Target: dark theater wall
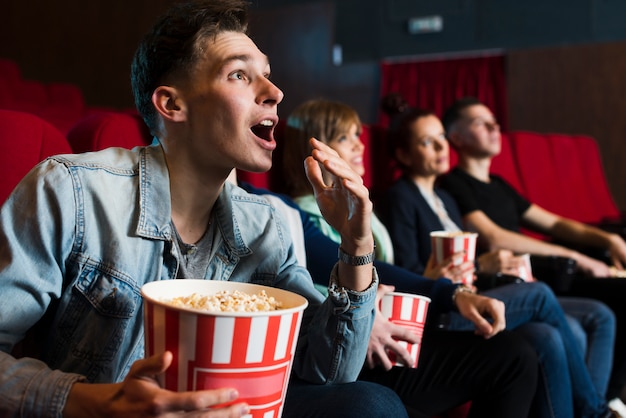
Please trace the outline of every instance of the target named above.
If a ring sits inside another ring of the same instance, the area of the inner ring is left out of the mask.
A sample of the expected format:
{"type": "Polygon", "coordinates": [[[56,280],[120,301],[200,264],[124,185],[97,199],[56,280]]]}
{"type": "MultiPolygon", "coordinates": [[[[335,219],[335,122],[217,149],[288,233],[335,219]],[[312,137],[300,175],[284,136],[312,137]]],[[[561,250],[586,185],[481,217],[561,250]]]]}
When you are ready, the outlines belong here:
{"type": "Polygon", "coordinates": [[[626,165],[624,161],[626,154],[626,41],[601,44],[570,46],[511,51],[507,53],[508,71],[509,123],[511,129],[517,129],[590,135],[599,142],[606,174],[616,203],[622,209],[626,208],[626,165]]]}
{"type": "MultiPolygon", "coordinates": [[[[589,134],[598,140],[613,194],[620,208],[626,209],[626,165],[622,161],[626,153],[626,119],[622,115],[626,108],[626,0],[571,0],[566,4],[552,0],[441,0],[436,2],[423,0],[253,0],[251,32],[263,51],[270,56],[274,80],[287,94],[279,110],[283,118],[299,102],[311,97],[325,96],[344,101],[356,108],[365,122],[376,121],[380,60],[388,58],[417,59],[438,59],[488,50],[499,51],[507,56],[508,70],[509,122],[511,128],[589,134]],[[435,15],[443,17],[442,32],[413,35],[407,32],[408,18],[435,15]],[[343,62],[338,66],[332,63],[332,47],[341,44],[343,62]]],[[[123,109],[133,107],[129,78],[130,62],[138,41],[155,19],[173,0],[66,0],[61,2],[2,0],[3,23],[0,27],[0,56],[18,61],[23,77],[48,82],[66,81],[77,84],[82,90],[88,105],[123,109]]]]}
{"type": "Polygon", "coordinates": [[[130,90],[129,69],[132,55],[139,40],[155,19],[172,0],[96,0],[92,1],[66,0],[61,2],[8,0],[3,0],[2,13],[4,22],[0,26],[0,57],[11,58],[19,63],[23,78],[36,79],[45,82],[71,82],[79,85],[83,91],[87,103],[94,106],[108,106],[124,108],[133,106],[130,90]]]}

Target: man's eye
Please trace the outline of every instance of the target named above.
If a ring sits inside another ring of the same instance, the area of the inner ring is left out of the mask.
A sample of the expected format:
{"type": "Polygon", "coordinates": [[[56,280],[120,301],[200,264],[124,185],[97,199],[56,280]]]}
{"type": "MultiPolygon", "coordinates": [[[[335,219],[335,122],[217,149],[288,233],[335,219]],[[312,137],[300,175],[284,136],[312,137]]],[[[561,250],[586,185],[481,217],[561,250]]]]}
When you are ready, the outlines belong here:
{"type": "Polygon", "coordinates": [[[245,78],[245,73],[244,73],[241,71],[237,71],[230,74],[229,78],[239,80],[244,80],[245,78]]]}

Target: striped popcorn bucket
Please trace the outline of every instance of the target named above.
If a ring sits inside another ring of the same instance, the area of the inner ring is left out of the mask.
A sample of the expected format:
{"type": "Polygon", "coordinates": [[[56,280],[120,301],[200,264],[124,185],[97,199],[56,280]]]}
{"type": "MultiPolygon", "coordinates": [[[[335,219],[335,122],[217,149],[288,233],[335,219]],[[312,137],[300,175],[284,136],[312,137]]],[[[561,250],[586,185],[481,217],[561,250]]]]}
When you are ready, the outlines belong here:
{"type": "MultiPolygon", "coordinates": [[[[386,294],[381,298],[380,305],[380,310],[383,316],[393,323],[406,327],[419,337],[417,343],[412,344],[402,341],[398,342],[405,347],[411,355],[413,362],[410,367],[417,368],[422,337],[428,309],[430,298],[420,295],[396,292],[391,292],[386,294]]],[[[404,366],[404,364],[395,360],[395,354],[392,352],[387,353],[395,366],[404,366]]]]}
{"type": "MultiPolygon", "coordinates": [[[[463,232],[459,231],[455,232],[445,231],[434,231],[430,233],[432,252],[437,263],[441,263],[445,259],[456,253],[463,252],[463,256],[454,258],[453,265],[459,265],[467,261],[475,261],[477,233],[463,232]]],[[[470,270],[462,279],[462,284],[471,285],[474,280],[474,272],[470,270]]]]}
{"type": "Polygon", "coordinates": [[[152,282],[143,286],[141,290],[144,302],[145,348],[146,357],[167,351],[173,352],[173,363],[160,378],[161,387],[174,391],[189,391],[230,387],[236,388],[241,396],[234,402],[246,402],[250,407],[249,418],[277,418],[281,416],[303,313],[308,304],[305,298],[294,293],[275,288],[245,283],[221,281],[185,279],[152,282]],[[250,295],[257,294],[262,290],[282,303],[282,309],[266,312],[211,312],[192,308],[171,306],[167,301],[179,296],[200,295],[211,295],[223,290],[243,292],[250,295]]]}

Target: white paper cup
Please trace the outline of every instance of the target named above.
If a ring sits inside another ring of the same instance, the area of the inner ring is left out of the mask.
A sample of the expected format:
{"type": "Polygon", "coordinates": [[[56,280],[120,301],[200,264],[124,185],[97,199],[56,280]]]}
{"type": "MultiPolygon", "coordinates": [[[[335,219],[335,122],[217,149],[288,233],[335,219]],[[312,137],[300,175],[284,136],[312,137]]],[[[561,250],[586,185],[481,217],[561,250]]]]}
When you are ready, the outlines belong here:
{"type": "Polygon", "coordinates": [[[277,418],[281,416],[303,313],[308,304],[307,300],[298,294],[275,288],[245,283],[222,281],[185,279],[150,282],[141,288],[144,303],[145,347],[146,356],[171,351],[174,356],[172,365],[161,377],[161,386],[172,391],[188,391],[234,387],[239,391],[240,396],[235,402],[247,402],[250,407],[250,418],[277,418]],[[194,294],[211,295],[223,290],[238,291],[256,295],[262,290],[282,303],[283,309],[266,312],[211,312],[190,308],[175,307],[165,302],[176,297],[194,294]]]}
{"type": "MultiPolygon", "coordinates": [[[[475,261],[477,233],[465,232],[434,231],[430,233],[432,252],[437,263],[441,263],[445,259],[453,254],[460,252],[464,253],[462,257],[455,258],[454,265],[459,265],[467,261],[475,261]]],[[[474,273],[470,270],[462,279],[463,284],[471,285],[474,280],[474,273]]]]}
{"type": "Polygon", "coordinates": [[[518,276],[528,283],[534,281],[529,253],[526,253],[519,256],[523,262],[518,271],[518,276]]]}
{"type": "MultiPolygon", "coordinates": [[[[418,342],[414,344],[402,341],[398,341],[400,345],[404,346],[411,355],[413,361],[410,366],[414,368],[417,367],[424,327],[427,316],[428,307],[431,299],[424,296],[413,294],[397,292],[391,292],[386,294],[381,298],[380,305],[380,309],[383,316],[393,323],[403,326],[409,329],[419,337],[418,342]]],[[[400,362],[395,360],[395,355],[392,351],[388,353],[394,365],[399,366],[405,366],[400,362]]]]}

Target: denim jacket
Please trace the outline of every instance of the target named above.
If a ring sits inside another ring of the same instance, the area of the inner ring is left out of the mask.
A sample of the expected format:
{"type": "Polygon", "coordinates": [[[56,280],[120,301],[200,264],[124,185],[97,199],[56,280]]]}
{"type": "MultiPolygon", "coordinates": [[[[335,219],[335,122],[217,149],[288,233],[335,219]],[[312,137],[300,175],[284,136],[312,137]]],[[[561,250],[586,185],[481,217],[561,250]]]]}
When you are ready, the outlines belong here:
{"type": "MultiPolygon", "coordinates": [[[[0,416],[60,416],[72,384],[77,381],[115,382],[123,380],[133,362],[144,357],[143,310],[140,289],[145,282],[175,279],[178,267],[178,255],[172,240],[169,177],[162,148],[154,145],[131,150],[114,148],[95,153],[57,156],[42,162],[27,175],[6,202],[0,213],[0,416]],[[17,360],[10,354],[18,342],[33,334],[38,360],[26,357],[17,360]]],[[[267,200],[226,184],[213,210],[218,237],[205,279],[244,281],[287,289],[305,296],[310,301],[303,320],[293,371],[299,377],[316,384],[337,383],[355,380],[363,364],[374,315],[374,301],[378,280],[374,269],[372,285],[364,292],[347,291],[336,285],[336,265],[331,274],[330,296],[326,301],[314,287],[308,272],[297,264],[288,230],[267,200]]]]}

